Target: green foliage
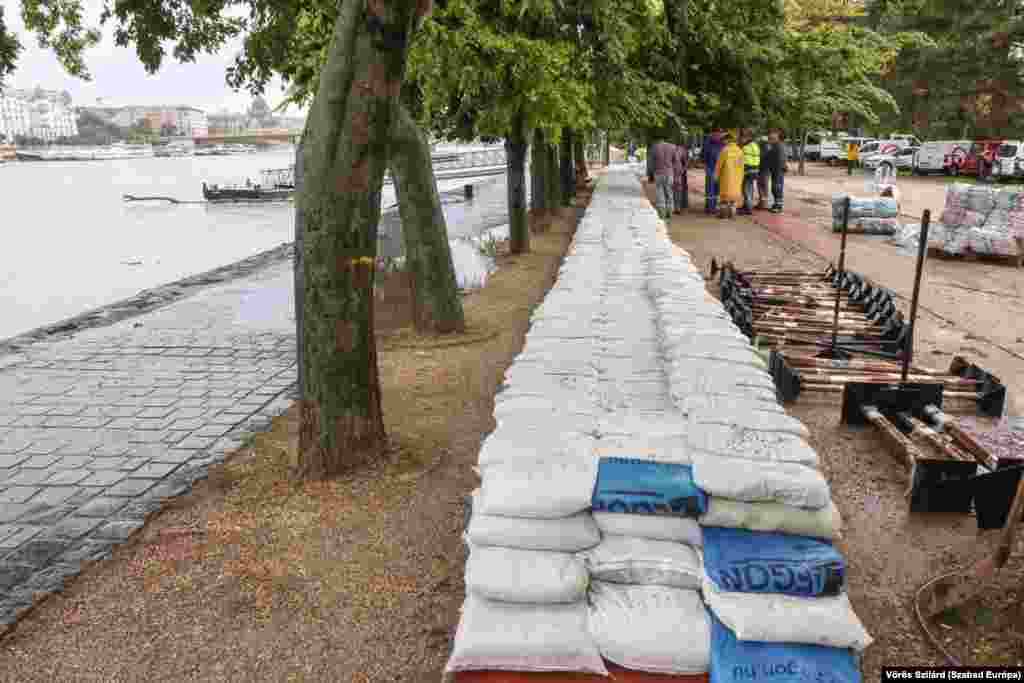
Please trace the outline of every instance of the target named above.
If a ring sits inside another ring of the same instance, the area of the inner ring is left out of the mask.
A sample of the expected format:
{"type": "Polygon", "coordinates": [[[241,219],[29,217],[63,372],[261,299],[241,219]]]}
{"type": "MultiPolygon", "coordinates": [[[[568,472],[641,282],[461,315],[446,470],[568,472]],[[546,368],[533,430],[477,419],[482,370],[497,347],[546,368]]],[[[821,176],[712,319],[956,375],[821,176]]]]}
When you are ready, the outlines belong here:
{"type": "Polygon", "coordinates": [[[1017,104],[1024,96],[1024,83],[1021,78],[1020,48],[1024,46],[1024,15],[1017,4],[994,0],[905,0],[898,2],[890,1],[873,3],[872,16],[880,28],[889,31],[911,29],[926,33],[931,40],[926,44],[915,45],[905,49],[885,85],[897,98],[906,113],[898,124],[908,126],[916,116],[928,120],[922,134],[943,137],[969,135],[980,136],[1010,134],[1022,123],[1017,104]]]}
{"type": "Polygon", "coordinates": [[[4,18],[4,8],[0,5],[0,85],[2,87],[4,78],[8,75],[13,72],[17,58],[20,53],[22,46],[16,36],[8,32],[6,26],[4,18]]]}

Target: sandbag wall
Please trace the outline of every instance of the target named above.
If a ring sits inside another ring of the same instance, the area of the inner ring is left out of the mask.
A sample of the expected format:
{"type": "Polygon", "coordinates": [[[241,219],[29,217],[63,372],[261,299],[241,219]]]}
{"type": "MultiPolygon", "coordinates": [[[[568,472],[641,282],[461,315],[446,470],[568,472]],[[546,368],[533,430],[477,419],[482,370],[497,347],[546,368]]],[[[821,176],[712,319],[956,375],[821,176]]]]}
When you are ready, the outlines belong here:
{"type": "Polygon", "coordinates": [[[552,290],[536,310],[523,350],[509,370],[495,406],[496,429],[485,440],[479,456],[480,489],[475,492],[467,533],[466,598],[447,670],[581,671],[604,675],[606,661],[630,669],[738,682],[765,675],[764,667],[784,657],[792,672],[772,678],[782,683],[827,671],[832,681],[858,681],[855,653],[871,642],[843,593],[844,562],[829,542],[840,534],[840,519],[803,428],[777,404],[771,378],[748,342],[709,293],[687,254],[673,245],[630,170],[611,172],[601,179],[552,290]]]}

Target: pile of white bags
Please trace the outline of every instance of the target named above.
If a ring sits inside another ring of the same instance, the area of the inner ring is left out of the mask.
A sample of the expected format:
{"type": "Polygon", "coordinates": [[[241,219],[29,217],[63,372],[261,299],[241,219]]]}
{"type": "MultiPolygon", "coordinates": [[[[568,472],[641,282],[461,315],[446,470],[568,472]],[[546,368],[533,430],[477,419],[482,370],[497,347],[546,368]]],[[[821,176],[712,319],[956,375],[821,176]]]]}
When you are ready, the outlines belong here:
{"type": "Polygon", "coordinates": [[[475,669],[606,673],[603,660],[631,669],[667,674],[703,674],[714,665],[713,641],[729,642],[731,661],[754,637],[762,643],[804,635],[820,616],[851,628],[832,639],[842,647],[863,647],[871,638],[841,619],[854,614],[842,595],[811,605],[759,595],[713,592],[704,568],[702,524],[837,539],[842,525],[802,423],[787,416],[775,399],[774,386],[760,358],[706,289],[701,275],[684,251],[673,244],[629,171],[603,175],[550,293],[534,312],[524,348],[507,372],[495,406],[496,430],[483,442],[478,461],[481,480],[465,535],[470,550],[465,575],[467,594],[447,671],[475,669]],[[775,609],[805,624],[770,627],[775,609]]]}
{"type": "Polygon", "coordinates": [[[1019,188],[997,188],[980,185],[952,184],[947,187],[945,206],[940,218],[944,228],[943,251],[951,255],[960,255],[966,253],[1007,256],[1019,255],[1019,244],[1017,240],[1024,238],[1024,195],[1019,188]]]}

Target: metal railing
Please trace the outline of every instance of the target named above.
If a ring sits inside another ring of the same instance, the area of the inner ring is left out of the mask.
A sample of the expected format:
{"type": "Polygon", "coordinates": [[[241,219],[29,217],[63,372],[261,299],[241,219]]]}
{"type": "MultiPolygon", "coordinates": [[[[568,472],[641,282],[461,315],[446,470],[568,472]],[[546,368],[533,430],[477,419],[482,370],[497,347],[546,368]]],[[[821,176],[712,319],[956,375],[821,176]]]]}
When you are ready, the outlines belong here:
{"type": "Polygon", "coordinates": [[[464,169],[477,167],[500,166],[506,164],[506,154],[503,146],[494,146],[496,147],[475,150],[446,152],[437,152],[444,157],[433,164],[435,171],[444,171],[464,169]]]}

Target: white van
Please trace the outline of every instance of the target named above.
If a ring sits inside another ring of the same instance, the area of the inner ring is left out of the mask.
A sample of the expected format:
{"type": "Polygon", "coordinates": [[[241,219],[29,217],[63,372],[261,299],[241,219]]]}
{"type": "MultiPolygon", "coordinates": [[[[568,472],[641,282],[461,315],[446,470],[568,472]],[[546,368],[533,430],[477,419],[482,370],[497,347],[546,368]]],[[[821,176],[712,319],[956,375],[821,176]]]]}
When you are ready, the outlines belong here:
{"type": "Polygon", "coordinates": [[[831,164],[840,159],[844,151],[844,147],[840,140],[836,138],[822,138],[820,144],[818,155],[818,160],[827,162],[831,164]]]}
{"type": "Polygon", "coordinates": [[[913,170],[915,175],[925,175],[935,173],[944,173],[949,174],[950,170],[947,164],[954,150],[958,148],[965,150],[970,149],[971,141],[931,141],[922,144],[918,152],[913,170]]]}
{"type": "Polygon", "coordinates": [[[1024,177],[1024,141],[1016,140],[1006,140],[1000,146],[997,152],[995,162],[992,169],[992,174],[995,179],[1017,178],[1024,177]]]}

